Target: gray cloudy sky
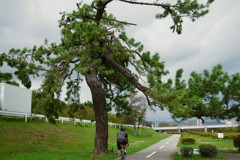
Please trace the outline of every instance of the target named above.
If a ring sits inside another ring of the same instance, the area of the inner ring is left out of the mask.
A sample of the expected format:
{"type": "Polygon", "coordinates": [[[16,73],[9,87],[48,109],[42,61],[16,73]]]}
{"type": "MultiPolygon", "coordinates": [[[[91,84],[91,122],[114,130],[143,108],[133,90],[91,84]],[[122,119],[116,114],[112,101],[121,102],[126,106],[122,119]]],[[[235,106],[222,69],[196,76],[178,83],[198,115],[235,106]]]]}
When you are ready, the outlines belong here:
{"type": "MultiPolygon", "coordinates": [[[[154,19],[154,15],[158,9],[157,7],[151,7],[135,6],[121,3],[116,0],[109,5],[107,9],[111,12],[120,20],[124,20],[137,24],[137,26],[132,26],[127,29],[129,35],[140,41],[145,45],[145,49],[154,52],[158,52],[163,62],[165,60],[166,68],[172,73],[168,76],[172,77],[175,73],[176,69],[180,68],[184,68],[184,77],[188,78],[191,71],[201,72],[205,69],[210,69],[215,65],[221,63],[224,70],[230,73],[240,72],[240,58],[239,54],[240,46],[240,35],[239,31],[240,25],[240,0],[217,0],[210,8],[209,14],[193,23],[186,19],[183,28],[183,32],[181,35],[173,34],[169,28],[171,24],[170,19],[160,20],[154,19]]],[[[61,18],[59,14],[62,11],[71,11],[76,8],[76,3],[80,0],[0,0],[0,52],[6,52],[12,48],[20,48],[43,44],[45,38],[52,42],[59,42],[60,34],[57,21],[61,18]]],[[[158,112],[154,113],[148,113],[148,120],[159,120],[164,121],[170,120],[168,112],[158,112]]],[[[84,86],[81,100],[90,100],[91,98],[88,88],[84,86]]],[[[33,89],[37,88],[42,81],[34,81],[33,85],[33,89]]],[[[6,70],[6,68],[0,68],[0,72],[6,70]]],[[[85,2],[90,2],[90,0],[85,0],[85,2]]]]}

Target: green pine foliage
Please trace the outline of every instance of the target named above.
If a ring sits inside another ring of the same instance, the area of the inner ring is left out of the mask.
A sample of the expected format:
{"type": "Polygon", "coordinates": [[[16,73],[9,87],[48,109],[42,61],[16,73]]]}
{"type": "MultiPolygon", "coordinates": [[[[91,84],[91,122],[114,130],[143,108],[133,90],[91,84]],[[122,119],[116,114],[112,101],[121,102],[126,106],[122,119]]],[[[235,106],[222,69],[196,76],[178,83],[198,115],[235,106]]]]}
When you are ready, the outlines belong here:
{"type": "Polygon", "coordinates": [[[16,86],[20,86],[19,85],[16,81],[13,81],[13,77],[12,73],[4,73],[0,72],[0,83],[4,83],[11,84],[16,86]]]}
{"type": "MultiPolygon", "coordinates": [[[[148,85],[145,87],[155,88],[159,90],[148,90],[148,95],[158,99],[158,103],[160,107],[165,104],[175,95],[184,96],[185,94],[174,90],[170,87],[173,81],[169,80],[165,84],[162,80],[163,76],[167,75],[168,71],[165,69],[164,62],[161,62],[159,54],[153,54],[148,51],[144,51],[144,45],[132,38],[128,37],[125,31],[125,27],[135,24],[117,20],[113,15],[106,12],[105,7],[110,3],[115,3],[110,0],[105,1],[95,0],[90,4],[78,3],[76,9],[71,12],[61,12],[61,17],[59,21],[59,26],[61,29],[61,42],[58,44],[54,43],[50,43],[46,39],[44,45],[40,46],[33,46],[32,48],[12,49],[7,53],[1,53],[0,66],[3,66],[4,62],[9,66],[18,70],[14,73],[22,84],[29,88],[31,87],[31,76],[36,77],[40,76],[45,78],[42,86],[39,92],[44,94],[41,103],[44,108],[42,109],[49,118],[58,116],[57,112],[58,108],[54,106],[54,100],[60,97],[63,85],[67,84],[67,100],[71,103],[81,103],[79,99],[80,96],[81,84],[86,73],[93,72],[97,72],[105,91],[107,110],[110,110],[112,106],[119,103],[120,99],[125,96],[126,91],[132,91],[134,87],[140,86],[123,75],[123,72],[130,71],[134,68],[134,73],[130,72],[132,77],[137,81],[141,78],[147,77],[148,85]],[[116,64],[124,68],[122,71],[116,69],[116,64]],[[161,98],[155,96],[160,94],[161,98]],[[110,63],[109,58],[112,62],[114,63],[110,63]]],[[[208,11],[209,6],[214,0],[209,0],[205,3],[199,3],[194,0],[178,0],[175,4],[155,2],[145,3],[139,3],[131,0],[131,4],[157,6],[163,9],[163,13],[157,13],[156,18],[160,19],[169,16],[172,18],[173,22],[172,30],[181,33],[182,29],[183,17],[188,17],[193,21],[197,18],[204,16],[208,11]]],[[[147,88],[140,90],[145,92],[147,88]]],[[[179,105],[178,103],[173,105],[179,105]]]]}
{"type": "MultiPolygon", "coordinates": [[[[77,3],[76,9],[71,12],[62,12],[59,22],[59,26],[61,30],[61,36],[60,43],[49,43],[47,39],[42,46],[33,46],[32,48],[12,49],[7,53],[0,53],[0,67],[6,65],[17,70],[14,73],[16,76],[25,87],[30,88],[32,79],[30,78],[41,77],[44,79],[41,88],[37,91],[42,94],[40,103],[42,107],[41,109],[51,122],[55,123],[54,118],[57,118],[61,106],[59,100],[63,93],[63,86],[67,85],[66,101],[70,104],[81,105],[80,98],[81,87],[84,78],[91,90],[93,102],[97,124],[103,123],[101,127],[105,126],[102,136],[100,132],[97,140],[101,140],[99,137],[104,137],[104,146],[98,146],[95,153],[105,153],[107,150],[107,113],[112,107],[121,105],[123,107],[127,107],[122,100],[132,91],[136,88],[149,97],[149,104],[153,104],[161,108],[168,107],[175,117],[182,117],[187,118],[195,116],[202,117],[196,114],[200,113],[198,108],[203,108],[210,117],[215,117],[211,112],[221,113],[225,107],[216,96],[207,97],[211,102],[200,102],[204,98],[202,94],[195,96],[189,90],[185,88],[185,82],[180,80],[181,70],[177,76],[176,86],[173,86],[173,80],[164,81],[162,78],[168,74],[164,62],[162,62],[158,53],[154,54],[144,50],[143,44],[128,36],[125,32],[125,28],[134,24],[130,22],[120,21],[111,14],[107,13],[106,8],[110,3],[116,3],[112,0],[93,0],[91,4],[77,3]]],[[[158,20],[169,16],[172,20],[173,24],[170,28],[179,34],[182,32],[183,17],[191,18],[192,21],[207,14],[209,6],[214,0],[208,0],[203,2],[199,2],[195,0],[178,0],[177,2],[167,3],[161,3],[158,1],[149,2],[129,1],[121,1],[130,5],[132,4],[159,7],[160,11],[156,16],[158,20]]],[[[221,92],[231,96],[223,96],[226,102],[230,102],[233,96],[235,101],[239,98],[234,96],[239,94],[238,90],[227,89],[221,92]]],[[[235,75],[228,84],[229,88],[234,88],[238,87],[238,83],[239,75],[235,75]]],[[[220,118],[231,117],[235,117],[240,112],[235,112],[232,114],[225,114],[220,118]]],[[[217,95],[216,91],[213,87],[213,94],[217,95]]],[[[189,85],[190,90],[196,91],[189,85]]],[[[238,109],[236,105],[234,111],[238,109]]]]}
{"type": "Polygon", "coordinates": [[[172,81],[169,85],[175,87],[169,87],[169,89],[164,88],[161,86],[156,88],[156,90],[162,90],[163,94],[156,96],[155,98],[160,100],[164,99],[168,99],[167,105],[169,110],[172,114],[174,119],[181,118],[186,119],[194,117],[198,118],[203,120],[203,117],[209,117],[213,119],[226,119],[237,118],[237,120],[240,120],[240,107],[239,103],[240,97],[240,73],[231,74],[224,72],[222,67],[220,64],[215,66],[211,71],[205,70],[201,73],[192,72],[191,76],[187,82],[181,79],[182,75],[182,70],[178,70],[176,76],[174,85],[172,81]]]}

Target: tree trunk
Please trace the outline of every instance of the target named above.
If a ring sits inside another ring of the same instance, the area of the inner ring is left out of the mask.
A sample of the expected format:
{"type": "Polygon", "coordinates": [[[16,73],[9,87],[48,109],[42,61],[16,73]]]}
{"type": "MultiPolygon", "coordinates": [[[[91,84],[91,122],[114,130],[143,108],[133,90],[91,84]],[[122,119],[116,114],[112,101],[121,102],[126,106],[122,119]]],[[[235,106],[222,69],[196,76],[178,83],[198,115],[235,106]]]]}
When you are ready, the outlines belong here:
{"type": "Polygon", "coordinates": [[[106,104],[104,90],[102,86],[102,84],[99,78],[98,77],[96,72],[91,72],[85,75],[86,81],[91,91],[92,97],[93,106],[95,115],[96,127],[96,131],[94,143],[94,149],[93,153],[96,154],[103,154],[107,153],[108,141],[108,120],[106,108],[106,104]]]}
{"type": "Polygon", "coordinates": [[[135,123],[134,124],[134,136],[138,136],[138,130],[135,123]]]}
{"type": "Polygon", "coordinates": [[[135,116],[133,116],[133,120],[134,130],[134,136],[138,136],[138,130],[136,126],[136,120],[135,116]]]}

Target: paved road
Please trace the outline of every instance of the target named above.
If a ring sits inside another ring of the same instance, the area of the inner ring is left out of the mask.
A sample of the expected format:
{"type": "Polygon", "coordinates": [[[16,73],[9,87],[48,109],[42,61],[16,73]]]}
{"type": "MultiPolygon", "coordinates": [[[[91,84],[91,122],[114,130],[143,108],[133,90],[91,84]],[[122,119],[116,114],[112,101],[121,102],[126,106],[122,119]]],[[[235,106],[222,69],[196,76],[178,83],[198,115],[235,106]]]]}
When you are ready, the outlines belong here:
{"type": "Polygon", "coordinates": [[[179,150],[176,146],[180,137],[180,135],[175,135],[168,137],[168,138],[161,141],[145,149],[133,154],[129,155],[127,155],[127,160],[171,160],[172,154],[179,151],[179,150]]]}

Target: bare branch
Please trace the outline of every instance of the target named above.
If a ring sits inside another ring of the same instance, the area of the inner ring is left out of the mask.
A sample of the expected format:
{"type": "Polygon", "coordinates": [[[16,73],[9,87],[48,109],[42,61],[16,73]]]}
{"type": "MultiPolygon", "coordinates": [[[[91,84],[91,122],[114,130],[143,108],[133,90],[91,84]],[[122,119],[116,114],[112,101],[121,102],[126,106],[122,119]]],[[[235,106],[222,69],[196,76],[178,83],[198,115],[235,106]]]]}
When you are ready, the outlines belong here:
{"type": "Polygon", "coordinates": [[[146,98],[148,105],[151,106],[152,104],[152,103],[146,93],[143,92],[143,93],[146,98]]]}
{"type": "Polygon", "coordinates": [[[138,25],[136,24],[127,22],[121,21],[114,19],[107,18],[105,17],[101,17],[106,20],[113,21],[124,24],[129,25],[138,25]]]}
{"type": "Polygon", "coordinates": [[[160,3],[154,2],[150,3],[144,2],[139,2],[131,0],[118,0],[125,3],[133,4],[142,5],[154,6],[161,7],[165,8],[163,7],[180,7],[177,5],[172,5],[160,3]]]}

